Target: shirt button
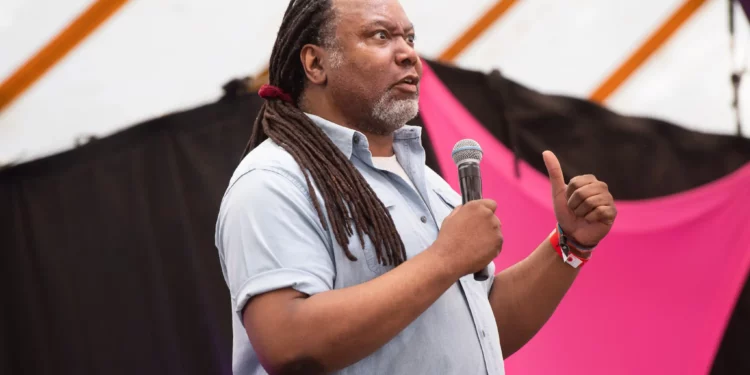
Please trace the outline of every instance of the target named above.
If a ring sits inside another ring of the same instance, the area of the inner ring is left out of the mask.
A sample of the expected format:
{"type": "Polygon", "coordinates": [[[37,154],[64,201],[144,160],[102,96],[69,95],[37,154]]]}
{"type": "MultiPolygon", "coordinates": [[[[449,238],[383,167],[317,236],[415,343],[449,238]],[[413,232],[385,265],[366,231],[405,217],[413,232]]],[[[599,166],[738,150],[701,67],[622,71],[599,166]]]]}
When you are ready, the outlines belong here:
{"type": "Polygon", "coordinates": [[[360,140],[359,138],[361,138],[357,135],[355,135],[354,138],[354,140],[353,140],[355,144],[358,144],[360,140]]]}
{"type": "Polygon", "coordinates": [[[483,329],[482,332],[482,337],[486,337],[486,333],[483,329]]]}
{"type": "Polygon", "coordinates": [[[427,221],[427,220],[426,216],[423,216],[419,219],[424,223],[428,222],[427,221]]]}

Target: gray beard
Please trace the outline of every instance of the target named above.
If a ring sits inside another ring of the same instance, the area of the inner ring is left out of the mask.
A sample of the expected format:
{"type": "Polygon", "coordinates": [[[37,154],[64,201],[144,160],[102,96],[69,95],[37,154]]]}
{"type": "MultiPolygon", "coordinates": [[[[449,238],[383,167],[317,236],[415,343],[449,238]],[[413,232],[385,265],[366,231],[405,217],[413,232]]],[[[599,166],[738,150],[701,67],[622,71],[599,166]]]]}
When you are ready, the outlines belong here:
{"type": "Polygon", "coordinates": [[[374,104],[371,114],[372,119],[377,123],[377,126],[368,126],[368,129],[362,129],[371,133],[379,135],[387,135],[391,134],[402,127],[409,121],[415,118],[419,111],[418,95],[413,99],[393,99],[388,91],[374,104]]]}

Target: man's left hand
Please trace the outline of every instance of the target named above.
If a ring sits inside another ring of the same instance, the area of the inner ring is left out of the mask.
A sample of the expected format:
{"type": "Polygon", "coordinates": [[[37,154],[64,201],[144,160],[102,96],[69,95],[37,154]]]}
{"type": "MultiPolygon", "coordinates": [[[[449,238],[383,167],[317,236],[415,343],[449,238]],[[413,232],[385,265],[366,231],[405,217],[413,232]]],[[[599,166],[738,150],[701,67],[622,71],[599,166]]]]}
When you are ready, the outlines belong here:
{"type": "Polygon", "coordinates": [[[550,151],[544,151],[543,156],[551,183],[554,211],[558,222],[566,234],[579,244],[588,247],[596,246],[609,232],[617,215],[613,197],[609,192],[607,184],[598,180],[592,175],[585,175],[573,177],[567,185],[565,183],[560,164],[556,156],[550,151]]]}

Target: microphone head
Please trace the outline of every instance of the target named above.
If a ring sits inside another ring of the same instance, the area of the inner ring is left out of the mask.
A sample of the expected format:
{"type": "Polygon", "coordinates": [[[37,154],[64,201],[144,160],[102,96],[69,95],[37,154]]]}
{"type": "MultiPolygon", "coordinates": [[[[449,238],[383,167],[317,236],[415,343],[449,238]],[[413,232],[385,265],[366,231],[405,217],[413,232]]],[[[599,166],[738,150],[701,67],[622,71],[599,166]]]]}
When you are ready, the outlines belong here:
{"type": "Polygon", "coordinates": [[[481,161],[483,155],[483,151],[477,142],[471,139],[464,139],[456,143],[453,149],[452,154],[452,158],[455,164],[458,166],[464,162],[473,161],[477,163],[481,161]]]}

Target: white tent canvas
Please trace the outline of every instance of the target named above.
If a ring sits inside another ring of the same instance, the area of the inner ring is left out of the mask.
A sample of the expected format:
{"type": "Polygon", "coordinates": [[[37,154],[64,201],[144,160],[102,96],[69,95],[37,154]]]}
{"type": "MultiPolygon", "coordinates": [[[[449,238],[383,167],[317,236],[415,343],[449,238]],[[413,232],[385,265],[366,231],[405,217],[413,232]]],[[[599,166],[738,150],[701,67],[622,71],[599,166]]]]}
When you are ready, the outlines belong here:
{"type": "MultiPolygon", "coordinates": [[[[78,138],[107,135],[141,121],[216,100],[221,94],[221,86],[231,79],[259,73],[265,68],[287,1],[187,0],[157,1],[131,0],[10,104],[0,112],[0,164],[27,161],[72,148],[78,138]]],[[[539,91],[586,98],[683,4],[684,0],[581,0],[573,2],[542,0],[519,0],[453,61],[459,66],[484,71],[499,69],[510,78],[539,91]]],[[[604,104],[619,112],[665,119],[699,131],[727,134],[735,133],[735,115],[730,105],[732,97],[727,1],[707,0],[604,104]]],[[[0,80],[5,80],[95,1],[91,0],[6,0],[0,3],[0,80]]],[[[436,0],[400,0],[417,29],[419,54],[435,59],[472,24],[497,2],[493,0],[466,0],[459,2],[436,0]]],[[[750,32],[742,11],[737,12],[736,66],[750,59],[750,32]]],[[[750,122],[750,84],[741,85],[741,114],[750,122]]],[[[749,125],[743,135],[750,135],[749,125]]]]}

